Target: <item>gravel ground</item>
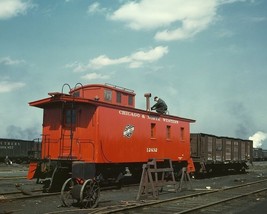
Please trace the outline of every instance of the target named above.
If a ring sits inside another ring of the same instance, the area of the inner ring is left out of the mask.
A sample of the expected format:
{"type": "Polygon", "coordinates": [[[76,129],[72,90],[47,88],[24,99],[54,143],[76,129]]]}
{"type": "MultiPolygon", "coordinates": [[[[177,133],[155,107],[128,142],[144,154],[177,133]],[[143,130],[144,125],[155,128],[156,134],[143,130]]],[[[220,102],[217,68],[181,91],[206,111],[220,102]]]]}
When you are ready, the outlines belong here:
{"type": "MultiPolygon", "coordinates": [[[[1,201],[4,196],[1,193],[9,191],[17,191],[15,184],[19,183],[26,188],[24,189],[31,190],[41,188],[40,185],[35,184],[35,181],[29,181],[23,178],[6,180],[2,178],[10,175],[17,176],[27,176],[27,166],[23,165],[11,166],[0,165],[0,209],[0,214],[8,213],[21,214],[23,213],[32,214],[55,213],[78,213],[89,213],[83,210],[73,207],[70,208],[62,207],[59,195],[42,198],[37,198],[30,200],[8,201],[1,201]],[[68,211],[73,210],[73,212],[68,211]]],[[[236,185],[246,182],[256,181],[267,176],[267,162],[255,162],[250,168],[246,174],[233,175],[202,179],[192,179],[192,187],[196,190],[201,189],[201,190],[209,188],[212,189],[219,189],[225,187],[236,185]]],[[[99,206],[104,206],[124,203],[135,200],[138,192],[138,186],[134,187],[126,187],[119,190],[114,190],[102,191],[101,194],[99,206]]],[[[267,207],[267,201],[265,195],[263,195],[251,199],[251,203],[248,203],[246,207],[234,207],[233,210],[223,213],[238,213],[242,214],[261,213],[266,213],[267,207]]],[[[192,193],[192,190],[186,190],[176,193],[164,192],[159,195],[159,199],[164,199],[169,197],[183,195],[188,193],[192,193]]]]}

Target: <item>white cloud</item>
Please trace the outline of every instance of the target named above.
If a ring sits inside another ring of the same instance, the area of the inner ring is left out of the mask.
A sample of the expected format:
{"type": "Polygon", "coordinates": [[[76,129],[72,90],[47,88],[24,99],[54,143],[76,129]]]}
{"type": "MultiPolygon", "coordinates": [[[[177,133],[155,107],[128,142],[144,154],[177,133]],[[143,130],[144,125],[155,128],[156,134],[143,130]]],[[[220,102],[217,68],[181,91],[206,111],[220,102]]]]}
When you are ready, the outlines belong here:
{"type": "Polygon", "coordinates": [[[98,13],[102,13],[106,11],[108,9],[104,8],[101,8],[99,2],[96,2],[88,6],[88,8],[87,12],[90,14],[98,13]]]}
{"type": "Polygon", "coordinates": [[[137,68],[141,67],[145,63],[151,63],[158,60],[168,53],[168,47],[160,46],[158,46],[154,48],[147,51],[138,51],[128,56],[126,56],[114,59],[109,57],[105,55],[101,55],[97,57],[90,60],[88,64],[82,64],[78,62],[76,62],[66,65],[67,68],[72,68],[74,72],[83,71],[85,71],[91,69],[98,69],[109,66],[114,65],[116,65],[127,64],[129,68],[137,68]]]}
{"type": "Polygon", "coordinates": [[[27,1],[23,0],[1,0],[0,3],[0,20],[3,19],[8,19],[19,15],[23,15],[27,13],[27,10],[33,7],[33,5],[30,0],[27,1]]]}
{"type": "Polygon", "coordinates": [[[182,27],[178,28],[174,30],[166,30],[159,32],[157,32],[154,38],[157,40],[167,41],[176,40],[181,40],[193,37],[194,36],[198,33],[202,31],[207,28],[207,27],[212,21],[212,17],[204,17],[202,18],[190,19],[186,19],[182,21],[182,27]]]}
{"type": "Polygon", "coordinates": [[[132,29],[136,30],[147,29],[151,29],[166,25],[174,21],[176,19],[171,15],[173,14],[170,10],[166,9],[166,5],[170,5],[173,3],[163,4],[164,2],[156,0],[153,1],[152,5],[150,1],[144,0],[138,3],[136,2],[130,2],[123,5],[110,16],[108,17],[112,20],[117,21],[121,21],[126,22],[126,25],[132,29]],[[161,3],[161,6],[159,7],[158,3],[161,3]]]}
{"type": "Polygon", "coordinates": [[[243,1],[241,0],[207,0],[203,1],[197,0],[168,0],[168,3],[164,0],[153,0],[152,4],[150,0],[142,0],[138,2],[129,2],[124,4],[117,10],[107,18],[114,21],[120,21],[125,22],[128,27],[134,30],[149,30],[154,29],[158,30],[155,35],[154,39],[163,41],[180,40],[189,38],[204,30],[213,23],[216,17],[216,11],[218,7],[223,4],[233,3],[237,1],[243,1]]]}
{"type": "Polygon", "coordinates": [[[68,68],[72,68],[74,72],[82,72],[87,70],[88,69],[87,66],[80,63],[76,61],[75,62],[68,64],[64,67],[68,68]]]}
{"type": "Polygon", "coordinates": [[[260,148],[265,140],[267,139],[267,133],[261,132],[263,131],[259,131],[257,132],[252,136],[248,137],[250,138],[248,139],[253,141],[253,147],[256,148],[260,148]]]}
{"type": "Polygon", "coordinates": [[[0,58],[0,64],[9,65],[14,65],[23,64],[26,62],[23,60],[16,60],[12,59],[9,57],[2,57],[4,58],[0,58]]]}
{"type": "Polygon", "coordinates": [[[10,92],[25,86],[25,83],[19,82],[12,82],[4,81],[0,81],[0,93],[3,93],[10,92]]]}
{"type": "Polygon", "coordinates": [[[129,64],[129,68],[133,68],[131,69],[142,67],[143,66],[143,62],[139,61],[134,61],[129,64]]]}
{"type": "Polygon", "coordinates": [[[102,55],[98,56],[98,57],[91,60],[90,61],[89,65],[87,65],[91,68],[96,69],[107,66],[111,65],[122,64],[129,62],[131,60],[127,57],[123,57],[116,59],[112,59],[108,57],[105,55],[102,55]]]}
{"type": "Polygon", "coordinates": [[[109,76],[107,75],[103,75],[95,73],[91,73],[87,74],[81,77],[84,79],[87,80],[104,79],[109,79],[109,76]]]}
{"type": "Polygon", "coordinates": [[[111,65],[123,64],[128,63],[129,67],[132,68],[136,68],[140,67],[145,63],[150,63],[158,60],[168,53],[168,47],[159,46],[154,48],[147,51],[139,51],[129,56],[125,56],[117,59],[113,59],[103,55],[100,56],[91,60],[90,59],[89,67],[95,69],[111,65]]]}
{"type": "Polygon", "coordinates": [[[143,61],[152,62],[157,60],[161,58],[166,54],[168,53],[168,47],[159,46],[146,52],[142,51],[139,51],[133,54],[132,54],[130,58],[135,61],[143,61]]]}

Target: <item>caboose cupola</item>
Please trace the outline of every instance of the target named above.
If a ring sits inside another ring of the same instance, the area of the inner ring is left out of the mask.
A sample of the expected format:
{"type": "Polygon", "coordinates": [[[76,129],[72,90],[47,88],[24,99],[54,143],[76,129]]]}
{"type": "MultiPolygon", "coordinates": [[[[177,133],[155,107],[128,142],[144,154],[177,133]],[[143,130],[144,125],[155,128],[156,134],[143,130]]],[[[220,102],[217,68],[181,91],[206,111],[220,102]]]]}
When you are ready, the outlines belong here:
{"type": "Polygon", "coordinates": [[[123,106],[135,108],[135,94],[133,90],[114,85],[107,83],[103,85],[99,84],[93,84],[87,85],[72,89],[69,94],[73,96],[73,97],[77,97],[87,99],[104,102],[121,106],[123,106]]]}

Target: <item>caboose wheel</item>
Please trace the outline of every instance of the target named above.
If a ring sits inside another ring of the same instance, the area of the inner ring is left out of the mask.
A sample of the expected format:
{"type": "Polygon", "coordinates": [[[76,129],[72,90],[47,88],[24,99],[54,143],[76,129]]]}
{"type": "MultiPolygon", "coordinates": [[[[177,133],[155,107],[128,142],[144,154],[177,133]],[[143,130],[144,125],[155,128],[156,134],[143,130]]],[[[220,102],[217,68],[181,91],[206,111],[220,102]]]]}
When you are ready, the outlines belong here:
{"type": "Polygon", "coordinates": [[[63,204],[63,206],[65,206],[69,207],[73,204],[78,202],[78,200],[74,198],[73,198],[72,194],[72,190],[74,186],[78,184],[76,180],[71,178],[70,178],[66,180],[62,187],[61,192],[61,200],[63,204]]]}
{"type": "Polygon", "coordinates": [[[85,181],[81,189],[80,194],[80,201],[81,207],[86,208],[95,208],[98,204],[99,199],[100,195],[100,189],[99,184],[97,181],[90,179],[89,179],[85,181]]]}

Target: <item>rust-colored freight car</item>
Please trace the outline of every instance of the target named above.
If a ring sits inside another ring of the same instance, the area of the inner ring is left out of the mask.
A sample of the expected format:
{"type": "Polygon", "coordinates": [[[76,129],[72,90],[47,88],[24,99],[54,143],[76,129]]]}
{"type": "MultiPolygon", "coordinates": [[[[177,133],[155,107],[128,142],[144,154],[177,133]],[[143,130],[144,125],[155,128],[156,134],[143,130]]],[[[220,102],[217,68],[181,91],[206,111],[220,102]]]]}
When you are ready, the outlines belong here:
{"type": "Polygon", "coordinates": [[[266,161],[267,159],[267,151],[266,149],[258,148],[253,148],[253,161],[266,161]]]}
{"type": "Polygon", "coordinates": [[[247,164],[248,161],[252,162],[253,152],[253,141],[234,138],[224,137],[207,134],[201,133],[191,133],[191,155],[195,164],[196,174],[201,173],[205,173],[224,172],[232,170],[239,171],[244,171],[248,167],[247,164]]]}
{"type": "Polygon", "coordinates": [[[4,138],[0,138],[0,162],[1,162],[5,161],[8,165],[8,163],[11,164],[12,162],[19,163],[26,162],[30,162],[31,160],[35,160],[40,159],[41,148],[41,144],[38,139],[32,140],[11,139],[4,138]]]}

